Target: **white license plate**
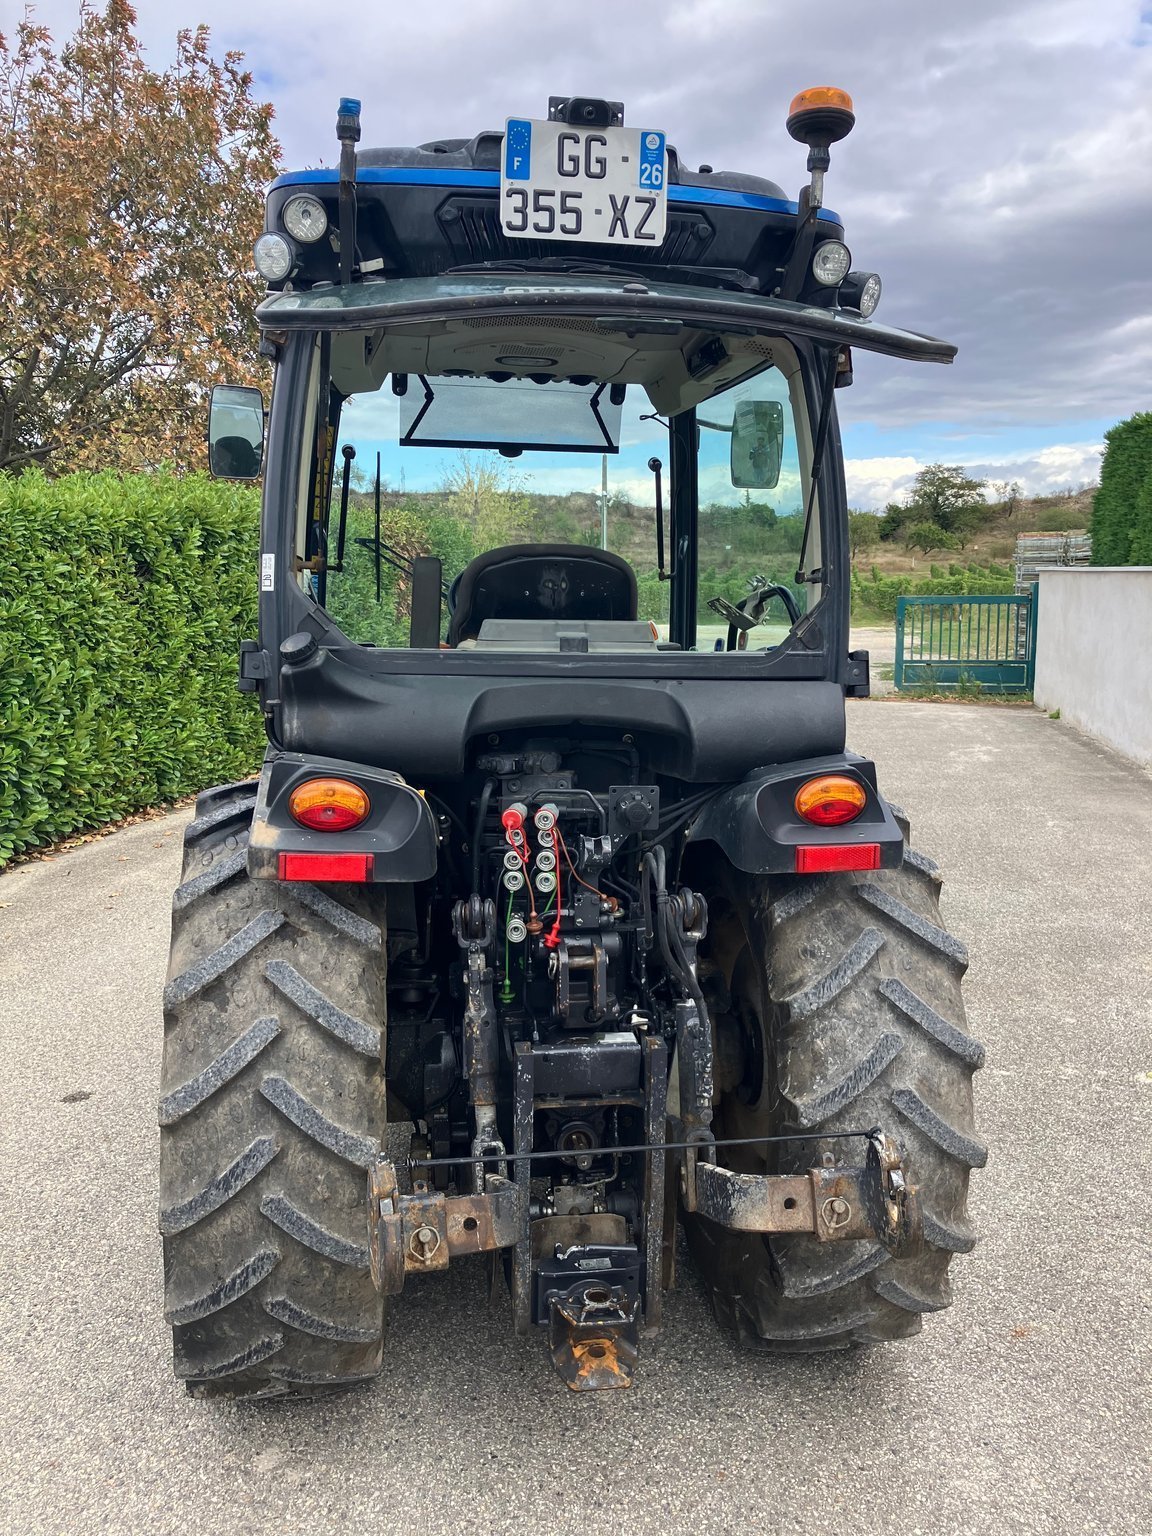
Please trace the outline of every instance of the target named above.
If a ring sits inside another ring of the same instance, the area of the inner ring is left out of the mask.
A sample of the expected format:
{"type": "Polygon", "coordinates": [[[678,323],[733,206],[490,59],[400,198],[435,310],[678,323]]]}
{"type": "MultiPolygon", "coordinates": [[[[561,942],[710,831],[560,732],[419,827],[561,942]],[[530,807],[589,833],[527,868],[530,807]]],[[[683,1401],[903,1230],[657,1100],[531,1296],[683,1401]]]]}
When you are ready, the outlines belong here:
{"type": "Polygon", "coordinates": [[[654,246],[663,242],[666,226],[667,151],[665,134],[657,131],[619,127],[587,129],[550,121],[507,119],[501,177],[501,226],[504,234],[513,238],[583,241],[615,245],[654,246]]]}

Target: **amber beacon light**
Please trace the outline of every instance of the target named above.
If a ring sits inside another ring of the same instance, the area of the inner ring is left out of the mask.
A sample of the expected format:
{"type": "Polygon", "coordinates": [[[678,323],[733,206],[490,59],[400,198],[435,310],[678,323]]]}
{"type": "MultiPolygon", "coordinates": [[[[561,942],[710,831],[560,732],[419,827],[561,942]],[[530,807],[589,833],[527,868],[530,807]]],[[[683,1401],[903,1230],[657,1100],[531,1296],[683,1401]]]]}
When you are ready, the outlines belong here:
{"type": "Polygon", "coordinates": [[[843,775],[826,775],[806,782],[796,793],[795,806],[798,815],[810,824],[820,826],[838,826],[852,821],[861,813],[867,802],[866,791],[858,781],[843,775]]]}
{"type": "Polygon", "coordinates": [[[346,780],[337,778],[320,778],[306,781],[295,788],[289,798],[289,810],[296,821],[312,830],[337,832],[351,829],[361,824],[369,814],[370,804],[367,794],[358,786],[346,780]]]}

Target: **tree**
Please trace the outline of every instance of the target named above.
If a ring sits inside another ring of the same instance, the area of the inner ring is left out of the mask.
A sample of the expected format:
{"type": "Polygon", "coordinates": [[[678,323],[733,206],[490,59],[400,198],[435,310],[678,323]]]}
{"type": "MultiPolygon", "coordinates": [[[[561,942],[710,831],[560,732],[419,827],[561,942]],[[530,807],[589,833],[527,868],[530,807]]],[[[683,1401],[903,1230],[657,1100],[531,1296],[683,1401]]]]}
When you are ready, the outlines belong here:
{"type": "Polygon", "coordinates": [[[874,514],[869,512],[850,510],[848,514],[848,527],[851,558],[854,562],[857,556],[876,546],[880,540],[880,519],[874,514]]]}
{"type": "Polygon", "coordinates": [[[911,516],[909,508],[898,503],[888,503],[883,514],[878,519],[878,530],[880,539],[886,542],[897,538],[910,522],[911,516]]]}
{"type": "Polygon", "coordinates": [[[1021,506],[1023,497],[1022,489],[1019,482],[996,482],[993,486],[994,494],[1003,511],[1004,515],[1008,520],[1012,520],[1021,506]]]}
{"type": "Polygon", "coordinates": [[[203,463],[206,391],[214,381],[256,382],[254,308],[262,290],[251,271],[251,245],[262,224],[263,184],[276,172],[280,151],[271,129],[272,108],[255,100],[238,52],[214,60],[204,26],[177,34],[175,64],[159,73],[144,62],[128,0],[110,0],[103,12],[83,6],[76,34],[57,51],[48,30],[26,17],[10,40],[0,36],[0,185],[5,189],[0,241],[0,467],[18,472],[37,462],[56,472],[98,466],[132,469],[170,461],[182,466],[203,463]]]}
{"type": "Polygon", "coordinates": [[[1099,565],[1121,565],[1152,558],[1152,529],[1146,538],[1142,523],[1143,513],[1138,511],[1147,484],[1152,477],[1152,412],[1142,412],[1118,423],[1107,432],[1099,488],[1094,497],[1090,526],[1092,541],[1092,563],[1099,565]]]}
{"type": "Polygon", "coordinates": [[[985,482],[969,477],[961,467],[931,464],[919,471],[907,499],[908,508],[914,515],[909,522],[929,522],[946,531],[952,531],[956,525],[956,517],[979,509],[986,518],[985,482]]]}
{"type": "Polygon", "coordinates": [[[536,516],[536,509],[531,498],[506,464],[501,461],[462,452],[445,477],[443,489],[451,511],[464,520],[471,530],[476,549],[480,551],[523,540],[529,532],[536,516]]]}
{"type": "Polygon", "coordinates": [[[953,550],[959,548],[959,540],[955,535],[930,521],[922,521],[913,525],[906,534],[905,543],[911,548],[920,548],[926,555],[935,550],[953,550]]]}

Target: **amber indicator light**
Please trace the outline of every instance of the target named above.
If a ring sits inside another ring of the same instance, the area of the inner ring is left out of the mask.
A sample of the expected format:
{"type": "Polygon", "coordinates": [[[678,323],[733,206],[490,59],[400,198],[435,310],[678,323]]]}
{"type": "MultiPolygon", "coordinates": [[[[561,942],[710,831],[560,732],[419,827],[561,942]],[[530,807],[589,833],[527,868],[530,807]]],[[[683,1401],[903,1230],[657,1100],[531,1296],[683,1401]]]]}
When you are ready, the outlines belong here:
{"type": "Polygon", "coordinates": [[[815,826],[838,826],[852,821],[861,813],[867,802],[866,790],[859,781],[844,775],[826,775],[808,781],[797,791],[794,804],[797,814],[804,820],[815,826]]]}
{"type": "Polygon", "coordinates": [[[312,830],[337,832],[351,829],[361,824],[369,814],[370,802],[366,793],[358,786],[349,781],[337,778],[320,778],[306,781],[295,788],[289,798],[289,810],[296,821],[312,830]]]}

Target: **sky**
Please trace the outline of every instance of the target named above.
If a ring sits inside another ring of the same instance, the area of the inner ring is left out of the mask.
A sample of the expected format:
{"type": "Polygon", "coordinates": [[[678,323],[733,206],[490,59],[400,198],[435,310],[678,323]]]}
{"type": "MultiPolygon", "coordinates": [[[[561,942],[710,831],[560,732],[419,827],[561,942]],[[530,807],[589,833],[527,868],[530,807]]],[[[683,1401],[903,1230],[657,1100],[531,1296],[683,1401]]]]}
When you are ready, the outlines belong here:
{"type": "MultiPolygon", "coordinates": [[[[857,355],[854,387],[838,395],[851,503],[873,508],[901,495],[925,462],[959,463],[989,480],[1016,480],[1035,495],[1096,480],[1104,431],[1117,420],[1151,405],[1152,350],[1152,0],[885,0],[804,2],[781,0],[439,0],[434,7],[385,0],[320,6],[306,0],[138,0],[139,29],[153,64],[167,62],[177,28],[206,22],[216,50],[242,49],[261,95],[272,102],[288,167],[335,163],[334,107],[342,94],[362,98],[365,144],[412,144],[500,127],[508,115],[544,117],[549,94],[579,93],[624,100],[627,120],[662,126],[686,162],[766,175],[794,197],[805,178],[803,149],[784,132],[788,102],[802,87],[831,83],[852,93],[858,122],[850,138],[833,148],[825,200],[843,217],[855,267],[880,272],[885,286],[878,318],[956,342],[959,356],[949,368],[857,355]]],[[[34,13],[61,39],[75,23],[76,0],[39,0],[34,13]]]]}

